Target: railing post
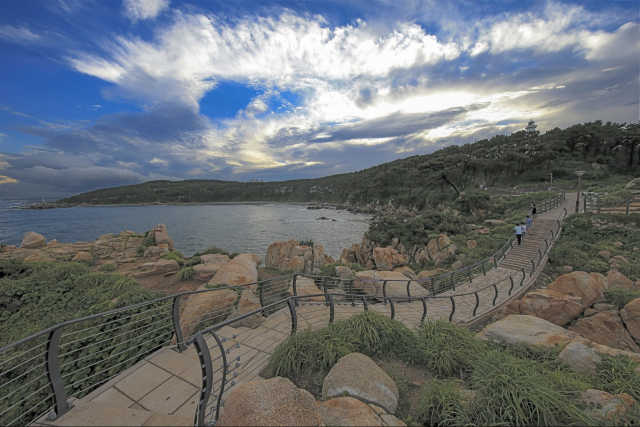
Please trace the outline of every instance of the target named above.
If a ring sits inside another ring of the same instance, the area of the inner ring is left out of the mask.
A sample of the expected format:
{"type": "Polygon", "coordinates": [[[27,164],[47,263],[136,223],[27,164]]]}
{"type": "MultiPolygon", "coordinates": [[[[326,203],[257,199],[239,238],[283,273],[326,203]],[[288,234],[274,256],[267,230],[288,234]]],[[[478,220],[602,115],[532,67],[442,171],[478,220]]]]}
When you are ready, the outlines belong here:
{"type": "Polygon", "coordinates": [[[452,290],[455,291],[454,273],[455,272],[452,272],[451,275],[451,282],[452,290]]]}
{"type": "Polygon", "coordinates": [[[433,297],[434,296],[436,295],[434,287],[433,280],[430,278],[429,277],[430,286],[433,297]]]}
{"type": "Polygon", "coordinates": [[[451,295],[450,299],[452,307],[452,310],[449,317],[449,322],[451,322],[454,314],[455,312],[455,303],[453,295],[452,297],[451,295]]]}
{"type": "Polygon", "coordinates": [[[366,298],[365,294],[364,296],[363,294],[362,297],[364,308],[365,311],[368,311],[368,304],[366,298]]]}
{"type": "Polygon", "coordinates": [[[411,296],[410,289],[411,281],[410,279],[407,283],[406,289],[408,298],[410,303],[412,301],[411,296]]]}
{"type": "Polygon", "coordinates": [[[486,272],[484,264],[484,259],[481,263],[483,272],[484,273],[482,274],[486,276],[486,272]]]}
{"type": "Polygon", "coordinates": [[[495,268],[499,267],[498,266],[498,264],[495,256],[493,257],[495,268]]]}
{"type": "Polygon", "coordinates": [[[526,274],[525,269],[526,268],[522,267],[521,271],[523,275],[522,280],[521,278],[520,286],[522,286],[526,277],[526,274]]]}
{"type": "MultiPolygon", "coordinates": [[[[205,340],[199,333],[195,338],[194,345],[199,359],[202,376],[202,384],[195,417],[195,425],[204,427],[206,414],[207,404],[212,390],[213,380],[213,374],[212,363],[208,347],[205,340]]],[[[212,331],[212,335],[216,341],[221,353],[223,367],[222,372],[222,380],[217,402],[215,419],[217,420],[219,416],[221,401],[225,386],[226,378],[226,353],[222,344],[216,333],[212,331]]]]}
{"type": "Polygon", "coordinates": [[[333,323],[334,322],[335,314],[335,308],[334,304],[333,295],[329,293],[330,294],[326,294],[329,302],[330,312],[330,316],[329,323],[333,323]]]}
{"type": "Polygon", "coordinates": [[[496,282],[495,284],[494,282],[493,286],[495,293],[494,298],[492,304],[493,305],[495,306],[496,301],[498,296],[498,290],[496,282]]]}
{"type": "MultiPolygon", "coordinates": [[[[293,293],[294,296],[297,296],[297,286],[296,282],[298,274],[294,274],[293,277],[292,283],[293,293]]],[[[295,304],[297,307],[299,303],[297,299],[295,299],[295,304]]]]}
{"type": "Polygon", "coordinates": [[[467,269],[469,280],[470,283],[472,283],[472,280],[471,269],[469,266],[467,269]]]}
{"type": "Polygon", "coordinates": [[[531,260],[532,264],[532,269],[530,274],[530,278],[532,276],[535,269],[535,263],[533,259],[531,260]]]}
{"type": "Polygon", "coordinates": [[[175,296],[173,300],[172,311],[172,318],[174,330],[176,336],[177,348],[178,352],[183,352],[186,348],[180,324],[179,317],[181,294],[175,296]]]}
{"type": "Polygon", "coordinates": [[[422,300],[423,310],[423,314],[421,320],[421,322],[424,322],[425,319],[427,314],[427,310],[426,297],[422,297],[421,300],[422,300]]]}
{"type": "Polygon", "coordinates": [[[383,290],[383,297],[385,298],[387,297],[386,290],[387,280],[385,280],[384,279],[382,288],[383,290]]]}
{"type": "Polygon", "coordinates": [[[354,295],[353,290],[353,279],[348,279],[349,281],[349,285],[350,293],[351,305],[354,306],[355,306],[355,299],[353,295],[354,295]]]}
{"type": "Polygon", "coordinates": [[[511,295],[514,285],[514,281],[512,276],[509,276],[510,281],[511,285],[509,290],[508,293],[509,297],[511,295]]]}
{"type": "Polygon", "coordinates": [[[291,297],[287,300],[290,311],[292,323],[292,327],[291,334],[293,335],[297,330],[297,323],[298,325],[297,317],[296,304],[291,297]]]}
{"type": "Polygon", "coordinates": [[[60,327],[50,332],[46,347],[46,367],[47,377],[53,394],[55,414],[50,413],[47,419],[52,421],[63,415],[73,407],[68,403],[65,388],[62,379],[59,364],[59,352],[60,340],[64,327],[60,327]]]}
{"type": "Polygon", "coordinates": [[[477,292],[474,292],[476,303],[473,312],[473,316],[475,316],[478,308],[479,306],[479,297],[477,292]]]}
{"type": "MultiPolygon", "coordinates": [[[[328,277],[325,277],[323,281],[323,292],[326,296],[328,293],[328,284],[327,286],[328,277]]],[[[329,305],[328,301],[325,305],[329,305]]]]}
{"type": "Polygon", "coordinates": [[[395,317],[395,308],[393,300],[394,299],[390,297],[389,299],[388,297],[391,313],[391,319],[394,319],[395,317]]]}

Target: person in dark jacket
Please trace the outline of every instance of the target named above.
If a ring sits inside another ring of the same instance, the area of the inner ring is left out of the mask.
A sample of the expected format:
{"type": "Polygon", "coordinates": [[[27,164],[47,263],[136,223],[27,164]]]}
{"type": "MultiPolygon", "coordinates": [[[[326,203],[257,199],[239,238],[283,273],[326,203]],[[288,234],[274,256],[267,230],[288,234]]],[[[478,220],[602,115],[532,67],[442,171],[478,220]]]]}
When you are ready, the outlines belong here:
{"type": "Polygon", "coordinates": [[[532,202],[531,207],[531,211],[533,218],[536,218],[537,213],[537,209],[535,203],[532,202]]]}

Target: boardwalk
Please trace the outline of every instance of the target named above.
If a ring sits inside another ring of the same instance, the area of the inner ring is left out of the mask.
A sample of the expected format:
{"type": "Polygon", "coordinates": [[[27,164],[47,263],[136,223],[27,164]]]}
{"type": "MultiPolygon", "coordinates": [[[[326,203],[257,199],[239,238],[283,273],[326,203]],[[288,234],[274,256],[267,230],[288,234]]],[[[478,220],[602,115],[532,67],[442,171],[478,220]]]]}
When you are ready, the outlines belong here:
{"type": "MultiPolygon", "coordinates": [[[[36,424],[63,426],[74,425],[150,426],[155,425],[193,425],[203,379],[200,361],[192,344],[180,354],[171,347],[164,348],[116,377],[81,400],[75,401],[73,409],[53,422],[39,420],[36,424]]],[[[521,246],[516,246],[509,251],[498,267],[452,290],[426,300],[401,301],[372,304],[367,307],[382,313],[401,321],[410,327],[418,326],[426,312],[426,317],[450,319],[456,323],[466,324],[493,312],[527,288],[544,264],[539,265],[535,271],[521,272],[541,247],[546,250],[544,239],[564,207],[570,214],[576,203],[572,197],[561,206],[538,217],[521,246]],[[452,316],[452,299],[455,305],[455,311],[452,316]]],[[[224,346],[227,363],[227,373],[222,402],[233,387],[248,381],[262,380],[260,375],[277,346],[291,333],[292,321],[289,309],[284,307],[253,328],[226,326],[216,331],[224,346]]],[[[296,310],[298,329],[319,328],[329,324],[330,310],[326,303],[301,301],[296,310]]],[[[223,382],[219,347],[211,334],[205,338],[209,347],[214,369],[213,392],[207,406],[207,421],[213,420],[220,386],[223,382]]],[[[363,303],[352,304],[348,298],[335,295],[334,320],[346,319],[364,310],[363,303]]]]}

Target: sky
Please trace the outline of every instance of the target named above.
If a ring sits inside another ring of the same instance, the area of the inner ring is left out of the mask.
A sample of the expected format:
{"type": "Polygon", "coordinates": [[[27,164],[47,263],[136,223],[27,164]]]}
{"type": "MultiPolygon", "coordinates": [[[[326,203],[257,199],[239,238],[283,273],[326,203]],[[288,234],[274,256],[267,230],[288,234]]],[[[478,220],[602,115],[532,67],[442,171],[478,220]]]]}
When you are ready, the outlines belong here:
{"type": "Polygon", "coordinates": [[[348,1],[60,0],[2,0],[0,10],[0,198],[60,197],[97,189],[157,180],[206,179],[275,181],[317,177],[355,171],[386,162],[520,130],[533,118],[541,132],[589,121],[637,122],[640,118],[640,1],[352,0],[348,1]]]}

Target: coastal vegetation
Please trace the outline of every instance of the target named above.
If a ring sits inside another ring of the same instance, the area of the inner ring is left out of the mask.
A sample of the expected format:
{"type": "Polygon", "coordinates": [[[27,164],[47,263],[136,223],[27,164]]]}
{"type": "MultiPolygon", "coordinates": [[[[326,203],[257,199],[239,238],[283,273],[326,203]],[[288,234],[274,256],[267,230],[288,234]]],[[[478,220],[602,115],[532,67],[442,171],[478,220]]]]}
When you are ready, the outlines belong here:
{"type": "Polygon", "coordinates": [[[300,331],[280,344],[270,359],[266,376],[284,376],[322,400],[319,385],[339,359],[352,352],[359,352],[375,359],[396,382],[401,397],[395,416],[409,423],[414,420],[426,426],[475,425],[636,425],[640,419],[638,412],[630,410],[614,419],[604,419],[588,414],[587,405],[579,400],[582,391],[595,388],[615,394],[626,393],[638,400],[639,380],[638,364],[623,356],[605,356],[595,375],[576,374],[556,359],[563,348],[489,343],[481,340],[468,330],[446,321],[429,319],[415,330],[411,330],[400,322],[371,311],[365,311],[346,320],[336,322],[322,329],[300,331]],[[417,384],[398,374],[398,364],[407,366],[413,373],[424,372],[425,381],[417,384]]]}
{"type": "Polygon", "coordinates": [[[386,204],[390,202],[395,206],[415,207],[420,210],[456,200],[461,194],[482,187],[519,187],[546,184],[553,173],[553,184],[573,189],[577,183],[573,171],[586,170],[582,179],[585,185],[609,185],[623,182],[636,173],[640,163],[640,125],[596,121],[571,126],[564,129],[555,128],[544,133],[519,131],[510,135],[497,135],[491,138],[460,146],[452,145],[430,154],[413,156],[378,165],[361,171],[311,179],[304,179],[276,182],[243,182],[216,180],[153,181],[142,184],[97,190],[64,199],[60,203],[93,205],[108,204],[192,203],[262,201],[331,203],[352,206],[364,206],[370,203],[386,204]]]}

